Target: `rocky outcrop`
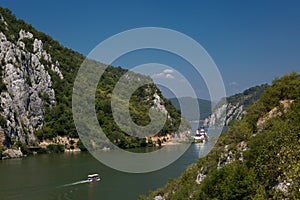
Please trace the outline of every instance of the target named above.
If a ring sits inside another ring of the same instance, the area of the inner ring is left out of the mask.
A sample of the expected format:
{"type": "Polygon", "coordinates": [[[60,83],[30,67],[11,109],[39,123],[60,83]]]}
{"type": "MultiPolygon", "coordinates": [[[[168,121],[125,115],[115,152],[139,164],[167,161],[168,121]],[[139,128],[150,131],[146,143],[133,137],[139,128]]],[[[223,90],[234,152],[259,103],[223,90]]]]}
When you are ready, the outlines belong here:
{"type": "Polygon", "coordinates": [[[204,121],[204,125],[206,126],[218,128],[225,126],[228,126],[231,120],[236,119],[240,119],[242,115],[244,112],[244,105],[237,104],[225,103],[215,108],[213,113],[207,118],[204,121]]]}
{"type": "Polygon", "coordinates": [[[261,85],[253,87],[246,90],[242,93],[237,94],[223,99],[214,107],[213,111],[209,117],[204,120],[204,125],[207,126],[217,128],[221,128],[224,126],[228,126],[230,122],[231,121],[237,119],[241,119],[242,115],[246,113],[246,108],[248,107],[259,98],[263,91],[268,87],[270,87],[266,84],[261,85]]]}
{"type": "MultiPolygon", "coordinates": [[[[286,196],[288,196],[288,189],[291,185],[291,183],[285,180],[284,181],[278,182],[273,188],[273,189],[278,190],[286,196]]],[[[300,188],[299,191],[300,193],[300,188]]]]}
{"type": "MultiPolygon", "coordinates": [[[[168,112],[165,107],[164,104],[164,103],[160,96],[156,93],[154,93],[153,98],[153,104],[152,109],[154,109],[163,113],[164,114],[168,114],[168,112]]],[[[170,117],[169,114],[168,117],[170,117]]]]}
{"type": "Polygon", "coordinates": [[[1,14],[0,16],[0,23],[2,23],[7,31],[8,28],[8,25],[6,21],[5,20],[1,14]]]}
{"type": "Polygon", "coordinates": [[[19,148],[18,150],[12,149],[8,149],[4,151],[3,154],[4,155],[3,159],[8,158],[18,158],[23,157],[23,154],[19,148]]]}
{"type": "Polygon", "coordinates": [[[165,198],[164,198],[160,195],[156,196],[155,196],[154,200],[165,200],[165,198]]]}
{"type": "Polygon", "coordinates": [[[228,145],[226,145],[224,146],[224,150],[221,154],[219,158],[218,164],[217,168],[219,169],[226,165],[231,163],[234,161],[238,160],[242,162],[244,161],[243,152],[249,149],[248,148],[247,142],[243,141],[239,143],[236,146],[235,150],[232,149],[230,150],[228,145]]]}
{"type": "Polygon", "coordinates": [[[279,107],[275,107],[264,116],[258,119],[257,124],[257,131],[260,132],[264,129],[266,123],[270,118],[278,116],[281,116],[286,113],[290,106],[294,101],[295,100],[282,100],[281,102],[280,100],[280,105],[279,107]]]}
{"type": "MultiPolygon", "coordinates": [[[[5,127],[1,127],[7,139],[5,142],[8,146],[15,141],[20,141],[28,144],[37,141],[34,132],[42,126],[44,122],[44,106],[47,105],[51,106],[56,104],[55,94],[52,81],[48,71],[51,70],[58,74],[58,76],[63,80],[63,76],[59,68],[59,64],[57,61],[53,62],[50,54],[43,49],[43,42],[35,38],[33,34],[25,31],[21,29],[19,33],[19,38],[15,41],[11,41],[0,31],[0,60],[1,62],[0,69],[2,73],[2,79],[7,89],[2,90],[0,95],[1,111],[2,109],[1,115],[6,121],[5,127]]],[[[1,17],[0,23],[5,23],[4,19],[1,17]]]]}
{"type": "Polygon", "coordinates": [[[200,185],[202,183],[206,176],[204,173],[198,173],[196,180],[195,180],[198,185],[200,185]]]}

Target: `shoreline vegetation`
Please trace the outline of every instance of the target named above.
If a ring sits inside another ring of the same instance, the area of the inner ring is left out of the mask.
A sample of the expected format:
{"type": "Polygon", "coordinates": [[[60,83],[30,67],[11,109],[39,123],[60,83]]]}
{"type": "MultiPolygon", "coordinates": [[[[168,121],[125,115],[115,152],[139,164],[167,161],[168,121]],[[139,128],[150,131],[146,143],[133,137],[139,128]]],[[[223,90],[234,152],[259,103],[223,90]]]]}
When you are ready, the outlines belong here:
{"type": "MultiPolygon", "coordinates": [[[[61,153],[83,152],[87,151],[87,150],[79,138],[71,138],[64,136],[58,136],[51,139],[47,139],[42,141],[37,144],[32,144],[32,146],[28,146],[20,142],[18,142],[10,148],[6,148],[2,146],[0,149],[0,160],[17,158],[26,157],[32,155],[40,154],[61,153]]],[[[159,147],[171,145],[177,145],[188,140],[190,135],[190,131],[186,131],[185,134],[168,134],[164,136],[156,136],[145,138],[145,145],[138,147],[134,147],[136,148],[159,147]],[[182,138],[181,135],[185,135],[182,138]]],[[[108,151],[112,150],[108,147],[104,146],[103,148],[100,148],[100,150],[104,151],[108,151]]],[[[130,150],[135,148],[127,148],[130,150]]]]}

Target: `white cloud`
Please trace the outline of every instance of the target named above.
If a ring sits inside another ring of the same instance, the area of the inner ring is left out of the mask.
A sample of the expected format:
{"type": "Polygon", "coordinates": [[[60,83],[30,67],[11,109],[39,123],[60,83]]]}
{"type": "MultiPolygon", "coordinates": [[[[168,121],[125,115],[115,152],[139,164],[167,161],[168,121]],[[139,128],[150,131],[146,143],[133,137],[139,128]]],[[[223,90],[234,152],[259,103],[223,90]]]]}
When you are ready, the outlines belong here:
{"type": "Polygon", "coordinates": [[[165,78],[170,79],[175,79],[175,77],[174,76],[170,74],[166,74],[165,77],[165,78]]]}
{"type": "Polygon", "coordinates": [[[160,73],[154,74],[150,77],[155,78],[160,78],[171,79],[175,79],[175,78],[172,74],[174,71],[171,69],[166,69],[164,70],[160,73]]]}
{"type": "Polygon", "coordinates": [[[163,72],[163,73],[170,74],[174,72],[172,69],[165,69],[163,72]]]}

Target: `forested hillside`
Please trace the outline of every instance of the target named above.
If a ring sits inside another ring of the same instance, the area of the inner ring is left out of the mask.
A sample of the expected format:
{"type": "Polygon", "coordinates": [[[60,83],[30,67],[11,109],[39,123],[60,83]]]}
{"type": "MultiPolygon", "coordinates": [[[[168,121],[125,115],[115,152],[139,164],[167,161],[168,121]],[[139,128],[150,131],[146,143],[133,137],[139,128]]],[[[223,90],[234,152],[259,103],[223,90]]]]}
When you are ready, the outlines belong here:
{"type": "MultiPolygon", "coordinates": [[[[1,148],[16,147],[21,146],[23,150],[28,146],[36,146],[43,141],[59,137],[79,138],[73,121],[72,110],[72,97],[73,85],[77,72],[85,57],[79,53],[64,47],[49,36],[38,31],[29,24],[17,19],[8,9],[0,8],[0,34],[1,38],[0,45],[1,51],[0,56],[1,60],[0,67],[0,92],[1,96],[0,117],[0,136],[1,148]]],[[[121,76],[128,71],[119,67],[108,66],[100,81],[97,89],[95,106],[99,123],[103,128],[108,137],[119,147],[126,148],[141,146],[145,146],[145,140],[133,137],[127,135],[118,128],[114,122],[111,111],[110,104],[112,90],[121,76]]],[[[158,135],[163,135],[175,133],[181,121],[180,112],[174,108],[170,102],[163,97],[156,85],[152,83],[138,89],[133,95],[130,101],[130,113],[134,122],[140,125],[145,125],[149,123],[150,119],[148,115],[149,109],[156,106],[155,103],[166,110],[169,116],[165,125],[158,135]],[[159,98],[159,102],[154,100],[159,98]]],[[[148,77],[133,73],[131,73],[132,79],[148,79],[148,77]]],[[[79,140],[79,146],[83,148],[79,140]]]]}
{"type": "Polygon", "coordinates": [[[218,199],[222,200],[227,199],[300,199],[300,99],[300,77],[294,72],[273,81],[272,85],[266,89],[259,99],[250,106],[247,110],[247,114],[243,115],[242,119],[233,121],[228,131],[222,134],[210,153],[192,165],[178,178],[170,180],[164,187],[151,193],[149,197],[141,197],[141,199],[218,199]]]}

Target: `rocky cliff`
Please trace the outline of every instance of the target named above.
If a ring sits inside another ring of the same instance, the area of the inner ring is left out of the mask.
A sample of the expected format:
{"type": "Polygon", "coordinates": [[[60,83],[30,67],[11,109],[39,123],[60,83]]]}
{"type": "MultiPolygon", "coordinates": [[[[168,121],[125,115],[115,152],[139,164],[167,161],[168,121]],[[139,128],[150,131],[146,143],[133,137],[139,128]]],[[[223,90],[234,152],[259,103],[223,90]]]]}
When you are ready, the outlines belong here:
{"type": "Polygon", "coordinates": [[[246,113],[246,109],[255,101],[257,100],[262,93],[268,86],[267,84],[263,84],[263,85],[253,87],[246,90],[242,93],[239,93],[222,100],[217,104],[213,110],[213,112],[209,117],[204,120],[204,125],[206,126],[220,128],[218,127],[228,126],[231,121],[235,119],[241,119],[242,115],[246,113]]]}
{"type": "MultiPolygon", "coordinates": [[[[8,40],[4,33],[0,31],[0,55],[2,80],[6,87],[7,88],[2,88],[0,96],[2,115],[6,122],[2,128],[5,135],[9,140],[17,141],[18,140],[24,143],[36,142],[35,130],[43,126],[44,120],[44,105],[56,105],[55,92],[53,88],[53,83],[47,70],[51,70],[59,75],[62,80],[63,76],[60,70],[58,61],[52,61],[51,55],[43,49],[43,42],[35,38],[33,34],[22,29],[19,32],[19,36],[16,40],[16,42],[8,40]],[[32,44],[27,42],[28,40],[33,42],[32,44]]],[[[10,29],[2,15],[0,22],[6,29],[10,29]]],[[[7,141],[8,144],[13,141],[7,141]]]]}

